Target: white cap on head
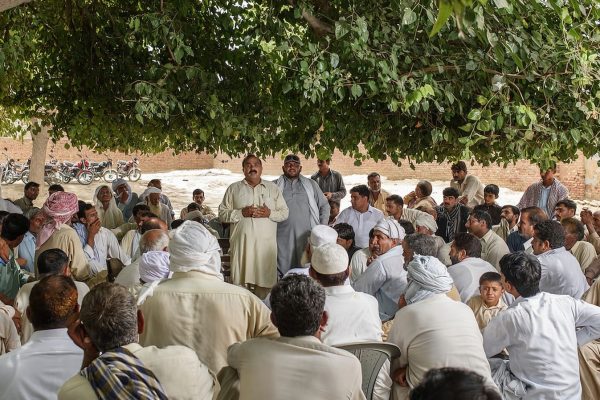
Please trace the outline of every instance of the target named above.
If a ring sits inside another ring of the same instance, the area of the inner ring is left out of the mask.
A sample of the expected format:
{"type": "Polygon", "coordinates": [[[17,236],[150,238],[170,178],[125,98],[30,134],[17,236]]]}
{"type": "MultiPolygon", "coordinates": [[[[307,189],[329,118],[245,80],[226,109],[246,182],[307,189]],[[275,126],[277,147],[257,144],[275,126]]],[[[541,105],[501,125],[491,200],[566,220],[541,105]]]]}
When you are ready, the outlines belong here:
{"type": "Polygon", "coordinates": [[[416,226],[421,226],[426,228],[430,230],[435,233],[437,231],[438,227],[436,222],[433,217],[429,214],[418,214],[420,215],[416,218],[415,225],[416,226]]]}
{"type": "Polygon", "coordinates": [[[311,260],[311,267],[320,274],[329,275],[337,274],[346,271],[349,265],[349,260],[347,251],[341,246],[336,243],[326,243],[314,249],[311,260]]]}
{"type": "Polygon", "coordinates": [[[405,230],[395,219],[391,218],[385,218],[378,221],[374,228],[374,231],[379,231],[383,233],[391,239],[398,239],[403,240],[405,236],[405,230]]]}
{"type": "Polygon", "coordinates": [[[338,233],[334,229],[326,225],[317,225],[312,228],[309,240],[310,244],[313,249],[329,243],[337,243],[338,233]]]}

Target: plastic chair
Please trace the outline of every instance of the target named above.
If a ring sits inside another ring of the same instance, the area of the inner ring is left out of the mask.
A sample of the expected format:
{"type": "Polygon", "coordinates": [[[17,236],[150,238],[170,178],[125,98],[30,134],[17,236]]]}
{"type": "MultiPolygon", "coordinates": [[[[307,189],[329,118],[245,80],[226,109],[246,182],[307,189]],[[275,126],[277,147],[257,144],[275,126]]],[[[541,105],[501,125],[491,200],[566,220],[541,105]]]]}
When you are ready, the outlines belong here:
{"type": "Polygon", "coordinates": [[[335,347],[348,351],[358,358],[361,364],[362,378],[362,390],[367,400],[371,400],[373,395],[374,386],[378,375],[385,361],[389,360],[391,365],[392,360],[400,356],[400,349],[395,344],[384,342],[358,342],[339,345],[335,347]]]}

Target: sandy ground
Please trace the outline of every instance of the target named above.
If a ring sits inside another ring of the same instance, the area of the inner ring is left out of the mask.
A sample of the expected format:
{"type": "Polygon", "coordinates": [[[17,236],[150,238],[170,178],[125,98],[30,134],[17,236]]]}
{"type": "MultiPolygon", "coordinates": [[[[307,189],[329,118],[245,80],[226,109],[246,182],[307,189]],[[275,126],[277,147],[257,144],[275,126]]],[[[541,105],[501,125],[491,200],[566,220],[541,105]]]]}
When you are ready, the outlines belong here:
{"type": "MultiPolygon", "coordinates": [[[[212,207],[216,211],[228,186],[232,183],[243,179],[243,175],[220,169],[205,169],[203,170],[182,170],[160,173],[144,174],[139,181],[131,183],[133,191],[141,194],[145,189],[149,180],[157,178],[162,180],[163,191],[170,199],[177,216],[181,209],[192,201],[192,192],[196,187],[204,190],[206,198],[205,203],[212,207]]],[[[389,180],[382,176],[382,187],[390,193],[404,196],[413,190],[418,180],[389,180]]],[[[63,185],[67,191],[76,193],[81,200],[91,201],[96,187],[100,185],[102,181],[96,181],[87,187],[76,183],[63,185]]],[[[523,193],[500,187],[499,205],[510,204],[517,204],[523,193]]],[[[3,197],[14,200],[22,196],[24,184],[19,181],[14,184],[1,186],[3,197]]],[[[366,184],[367,180],[366,175],[351,175],[343,177],[347,190],[358,184],[366,184]]],[[[432,197],[441,204],[442,190],[449,185],[449,181],[432,181],[433,190],[432,197]]],[[[600,202],[586,202],[578,201],[579,205],[585,206],[595,211],[600,209],[600,202]]],[[[41,191],[38,200],[34,203],[39,207],[47,197],[47,183],[41,191]]],[[[341,209],[350,206],[349,194],[342,200],[341,209]]],[[[266,175],[262,178],[272,181],[278,177],[266,175]]]]}

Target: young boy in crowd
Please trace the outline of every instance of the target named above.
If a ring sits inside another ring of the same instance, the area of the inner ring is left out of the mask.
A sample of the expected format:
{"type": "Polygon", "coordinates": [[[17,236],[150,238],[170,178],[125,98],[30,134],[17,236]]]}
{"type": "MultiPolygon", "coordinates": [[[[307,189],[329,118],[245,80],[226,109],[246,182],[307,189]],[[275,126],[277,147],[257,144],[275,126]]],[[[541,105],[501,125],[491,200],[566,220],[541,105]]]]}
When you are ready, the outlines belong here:
{"type": "Polygon", "coordinates": [[[484,204],[479,205],[474,208],[474,210],[482,210],[488,212],[492,218],[492,224],[496,225],[500,224],[501,218],[502,207],[495,202],[499,196],[499,187],[494,184],[490,184],[484,187],[484,204]]]}
{"type": "Polygon", "coordinates": [[[473,311],[479,327],[482,331],[486,327],[490,320],[500,312],[506,310],[507,306],[502,299],[504,292],[500,274],[496,272],[486,272],[480,278],[479,283],[480,295],[473,296],[467,303],[467,304],[473,311]]]}

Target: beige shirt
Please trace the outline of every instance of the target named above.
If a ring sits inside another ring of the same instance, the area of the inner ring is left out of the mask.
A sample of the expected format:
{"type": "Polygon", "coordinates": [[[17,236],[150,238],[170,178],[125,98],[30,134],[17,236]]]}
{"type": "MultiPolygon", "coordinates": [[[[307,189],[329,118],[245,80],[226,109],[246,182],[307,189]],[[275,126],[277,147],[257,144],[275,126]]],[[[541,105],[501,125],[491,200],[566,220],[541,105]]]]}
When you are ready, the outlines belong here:
{"type": "MultiPolygon", "coordinates": [[[[302,400],[365,399],[361,388],[362,376],[360,363],[357,358],[345,351],[322,344],[316,337],[310,336],[292,337],[282,337],[274,340],[262,339],[255,339],[233,345],[228,349],[227,360],[229,365],[239,373],[240,400],[264,400],[269,399],[302,400]]],[[[222,390],[226,392],[230,389],[223,386],[222,390]]]]}
{"type": "Polygon", "coordinates": [[[459,182],[453,180],[450,182],[450,186],[458,190],[461,196],[466,196],[468,200],[467,206],[471,208],[484,203],[484,186],[481,182],[478,177],[468,174],[465,178],[462,183],[457,183],[459,182]]]}
{"type": "MultiPolygon", "coordinates": [[[[210,220],[216,218],[216,216],[210,206],[203,204],[199,206],[201,214],[204,215],[202,216],[208,220],[210,220]]],[[[187,207],[185,207],[181,209],[180,214],[180,219],[185,219],[185,217],[188,213],[188,211],[187,207]]]]}
{"type": "Polygon", "coordinates": [[[597,232],[593,232],[592,234],[587,233],[589,234],[586,237],[586,241],[587,241],[593,245],[597,253],[600,253],[600,236],[597,232]]]}
{"type": "MultiPolygon", "coordinates": [[[[392,366],[392,371],[399,367],[408,366],[406,377],[411,389],[419,384],[428,370],[432,368],[451,367],[470,369],[485,377],[488,382],[493,385],[489,364],[484,352],[482,337],[480,331],[470,308],[459,301],[453,301],[445,294],[435,294],[423,300],[404,307],[397,312],[389,336],[388,341],[399,346],[401,351],[401,355],[392,366]]],[[[406,398],[407,391],[394,382],[393,390],[395,399],[406,398]]]]}
{"type": "Polygon", "coordinates": [[[35,264],[36,264],[35,271],[37,275],[37,258],[44,250],[56,248],[63,250],[69,258],[69,265],[74,279],[81,281],[84,281],[90,277],[90,270],[83,249],[81,241],[75,230],[71,227],[63,223],[59,229],[52,234],[49,238],[41,247],[37,249],[35,255],[36,259],[35,264]]]}
{"type": "Polygon", "coordinates": [[[482,247],[481,259],[487,261],[499,271],[500,271],[499,261],[502,257],[510,252],[506,243],[503,239],[490,229],[480,240],[482,247]]]}
{"type": "Polygon", "coordinates": [[[251,284],[265,288],[271,288],[277,282],[277,223],[287,219],[289,211],[281,191],[274,183],[263,180],[253,188],[244,180],[231,184],[227,189],[219,208],[219,218],[221,222],[232,224],[230,237],[231,273],[232,283],[239,285],[251,284]],[[254,218],[242,216],[242,208],[253,205],[258,206],[266,205],[272,212],[268,218],[254,218]]]}
{"type": "Polygon", "coordinates": [[[226,283],[214,276],[196,271],[189,272],[175,272],[172,278],[159,284],[155,289],[153,295],[147,298],[141,308],[144,314],[146,326],[140,337],[140,343],[145,346],[154,345],[161,347],[178,344],[187,346],[196,351],[199,358],[216,374],[226,363],[227,348],[234,343],[261,336],[278,337],[278,331],[270,320],[270,311],[260,300],[246,289],[226,283]]]}
{"type": "Polygon", "coordinates": [[[419,216],[423,214],[428,215],[430,215],[422,211],[414,209],[404,208],[402,213],[401,220],[406,220],[412,223],[415,227],[416,229],[415,223],[419,216]]]}
{"type": "Polygon", "coordinates": [[[0,301],[0,355],[1,355],[21,347],[21,343],[19,337],[16,327],[13,322],[12,318],[14,317],[15,311],[12,306],[5,305],[0,301]]]}
{"type": "MultiPolygon", "coordinates": [[[[15,307],[21,314],[21,343],[24,344],[28,342],[33,332],[33,327],[26,314],[26,310],[29,305],[29,297],[33,287],[38,281],[27,283],[21,287],[15,298],[15,307]]],[[[75,281],[78,294],[78,304],[81,306],[84,297],[90,290],[88,286],[83,282],[75,281]]]]}
{"type": "Polygon", "coordinates": [[[472,310],[474,314],[476,320],[481,331],[486,327],[490,320],[494,317],[500,312],[506,310],[508,307],[503,300],[501,296],[498,303],[496,306],[488,307],[483,301],[480,295],[475,295],[468,300],[467,304],[472,310]]]}
{"type": "Polygon", "coordinates": [[[374,200],[373,195],[373,191],[372,193],[369,189],[369,205],[382,211],[385,216],[387,216],[386,207],[386,199],[390,196],[389,192],[385,191],[386,190],[381,189],[378,196],[377,200],[374,200]]]}
{"type": "Polygon", "coordinates": [[[508,222],[503,218],[501,218],[500,223],[499,225],[492,226],[492,230],[500,237],[505,241],[507,240],[508,235],[509,235],[514,232],[518,231],[518,224],[517,224],[511,228],[510,227],[508,222]]]}
{"type": "MultiPolygon", "coordinates": [[[[169,399],[209,400],[213,398],[215,387],[215,381],[214,377],[193,351],[183,346],[170,346],[163,348],[158,348],[153,346],[143,347],[136,343],[123,346],[143,362],[145,367],[153,372],[165,391],[169,399]]],[[[65,382],[58,393],[58,400],[85,400],[98,398],[88,380],[79,373],[65,382]]]]}
{"type": "Polygon", "coordinates": [[[591,243],[584,241],[577,241],[573,247],[569,250],[577,260],[579,263],[583,272],[585,273],[585,269],[590,265],[597,255],[594,247],[591,243]]]}

